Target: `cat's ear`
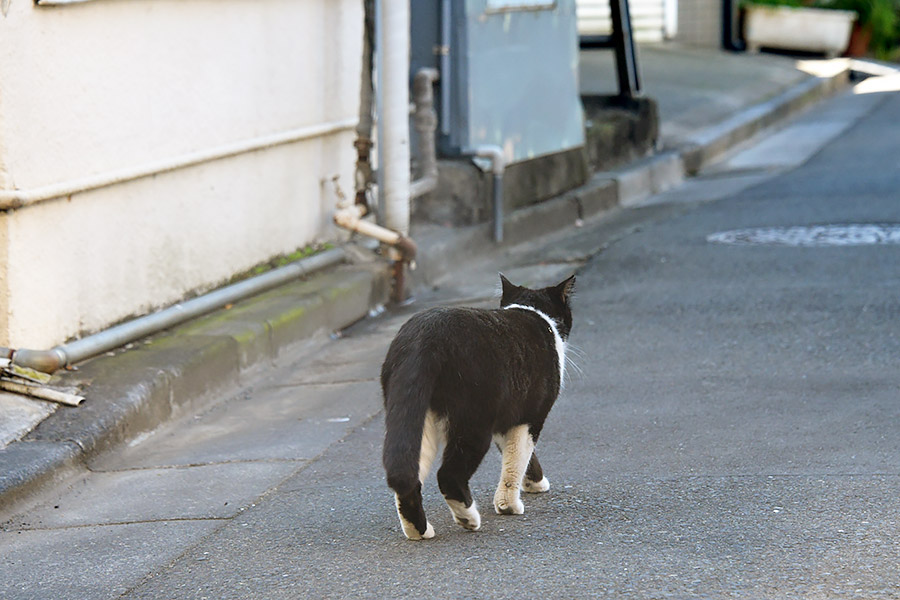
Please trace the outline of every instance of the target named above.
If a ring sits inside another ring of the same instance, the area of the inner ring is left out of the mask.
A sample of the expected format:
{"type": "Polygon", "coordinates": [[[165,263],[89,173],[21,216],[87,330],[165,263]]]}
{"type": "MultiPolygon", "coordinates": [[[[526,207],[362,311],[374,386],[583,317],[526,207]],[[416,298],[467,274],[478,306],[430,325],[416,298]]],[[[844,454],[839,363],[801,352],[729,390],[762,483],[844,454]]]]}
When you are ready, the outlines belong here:
{"type": "Polygon", "coordinates": [[[501,272],[499,275],[501,283],[501,291],[502,289],[501,299],[505,299],[515,291],[518,287],[510,282],[501,272]]]}
{"type": "Polygon", "coordinates": [[[568,304],[570,299],[574,293],[575,289],[575,282],[576,280],[575,275],[573,275],[559,284],[554,288],[564,303],[568,304]]]}

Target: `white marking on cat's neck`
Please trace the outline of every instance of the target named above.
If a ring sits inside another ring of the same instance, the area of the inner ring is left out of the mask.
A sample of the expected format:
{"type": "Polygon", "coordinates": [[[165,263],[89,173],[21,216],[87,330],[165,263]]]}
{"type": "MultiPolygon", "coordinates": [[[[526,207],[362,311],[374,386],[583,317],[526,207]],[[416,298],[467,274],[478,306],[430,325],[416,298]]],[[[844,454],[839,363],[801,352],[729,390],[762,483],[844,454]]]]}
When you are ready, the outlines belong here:
{"type": "Polygon", "coordinates": [[[560,388],[563,387],[565,368],[565,356],[566,344],[559,333],[557,325],[553,319],[543,312],[534,307],[517,304],[510,304],[503,309],[513,309],[513,308],[526,310],[534,312],[547,322],[553,334],[555,342],[555,346],[558,356],[560,372],[560,388]]]}

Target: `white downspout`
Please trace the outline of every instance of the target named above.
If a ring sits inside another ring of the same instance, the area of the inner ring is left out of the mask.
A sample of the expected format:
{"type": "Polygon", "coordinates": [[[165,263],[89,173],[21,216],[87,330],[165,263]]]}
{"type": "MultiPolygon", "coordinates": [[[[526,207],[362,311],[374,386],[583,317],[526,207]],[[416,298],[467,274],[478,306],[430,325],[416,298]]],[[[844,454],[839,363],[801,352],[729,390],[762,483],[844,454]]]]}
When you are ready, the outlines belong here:
{"type": "Polygon", "coordinates": [[[383,178],[385,206],[384,226],[404,236],[408,236],[410,217],[410,188],[409,81],[410,21],[409,0],[382,0],[381,17],[382,71],[379,75],[382,92],[382,113],[379,126],[382,130],[383,144],[379,151],[381,166],[384,172],[383,178]]]}
{"type": "MultiPolygon", "coordinates": [[[[409,0],[381,0],[379,51],[381,55],[379,79],[381,94],[379,127],[382,144],[379,150],[379,171],[382,176],[378,184],[383,185],[384,211],[383,218],[385,227],[398,233],[403,240],[408,239],[410,219],[410,151],[409,118],[410,111],[409,88],[410,17],[409,0]]],[[[407,301],[404,253],[397,245],[389,246],[389,256],[393,263],[392,301],[399,303],[407,301]]]]}

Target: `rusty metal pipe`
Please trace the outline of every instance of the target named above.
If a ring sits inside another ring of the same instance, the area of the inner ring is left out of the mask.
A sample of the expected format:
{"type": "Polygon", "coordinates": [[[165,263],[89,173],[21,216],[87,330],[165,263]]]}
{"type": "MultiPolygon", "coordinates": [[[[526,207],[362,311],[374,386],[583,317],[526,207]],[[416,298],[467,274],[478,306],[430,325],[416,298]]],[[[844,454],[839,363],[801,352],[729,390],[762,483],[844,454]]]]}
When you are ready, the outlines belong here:
{"type": "Polygon", "coordinates": [[[395,260],[392,264],[392,278],[391,301],[396,304],[403,304],[407,299],[405,277],[405,261],[401,260],[395,260]]]}
{"type": "Polygon", "coordinates": [[[363,219],[367,212],[366,206],[359,204],[355,204],[337,210],[333,217],[335,224],[345,229],[371,237],[397,250],[402,260],[413,263],[417,252],[417,247],[412,239],[397,232],[363,219]]]}
{"type": "Polygon", "coordinates": [[[362,65],[360,83],[360,103],[359,122],[356,129],[357,139],[354,144],[357,150],[356,175],[355,187],[356,191],[356,204],[367,204],[367,193],[373,182],[373,171],[370,158],[370,152],[373,145],[372,136],[374,117],[374,111],[373,62],[375,37],[375,0],[364,0],[364,19],[362,65]]]}

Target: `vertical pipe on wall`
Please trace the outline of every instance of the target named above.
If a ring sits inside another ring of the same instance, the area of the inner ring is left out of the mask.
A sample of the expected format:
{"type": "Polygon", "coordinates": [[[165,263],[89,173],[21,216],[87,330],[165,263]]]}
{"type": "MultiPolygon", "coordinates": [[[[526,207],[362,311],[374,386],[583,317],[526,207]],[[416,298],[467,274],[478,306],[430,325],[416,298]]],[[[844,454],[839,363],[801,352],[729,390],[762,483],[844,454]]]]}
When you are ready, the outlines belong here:
{"type": "Polygon", "coordinates": [[[421,68],[415,75],[413,85],[413,98],[415,109],[413,120],[418,140],[418,152],[419,166],[418,179],[410,183],[410,198],[414,199],[432,191],[436,188],[439,174],[436,154],[435,137],[437,122],[437,117],[433,107],[433,85],[440,75],[436,69],[428,68],[421,68]]]}
{"type": "Polygon", "coordinates": [[[484,145],[476,148],[474,152],[476,156],[489,159],[491,161],[490,170],[493,176],[492,192],[493,210],[493,236],[495,243],[500,244],[503,240],[504,203],[503,196],[503,176],[506,164],[504,151],[501,147],[492,145],[484,145]]]}
{"type": "Polygon", "coordinates": [[[356,192],[356,204],[367,205],[367,193],[373,182],[373,174],[370,156],[373,144],[372,135],[374,124],[374,90],[373,79],[374,67],[373,63],[375,30],[374,23],[375,15],[374,0],[363,0],[364,8],[364,20],[362,65],[360,83],[360,116],[356,131],[357,137],[355,144],[357,151],[356,176],[355,184],[356,192]]]}
{"type": "Polygon", "coordinates": [[[384,191],[384,225],[406,237],[409,229],[410,153],[409,117],[409,80],[410,14],[408,0],[382,0],[381,15],[382,54],[380,79],[381,83],[382,111],[380,124],[382,143],[380,152],[384,191]]]}
{"type": "Polygon", "coordinates": [[[383,0],[374,0],[374,11],[375,15],[374,26],[375,43],[374,60],[375,75],[374,80],[374,88],[376,123],[376,149],[377,161],[376,180],[377,202],[377,221],[380,225],[384,225],[385,206],[384,187],[384,156],[382,150],[384,142],[382,118],[383,112],[383,87],[382,83],[384,36],[382,17],[383,5],[383,0]]]}
{"type": "Polygon", "coordinates": [[[441,0],[441,11],[440,38],[438,51],[440,56],[440,83],[441,101],[440,128],[443,135],[450,135],[450,92],[451,88],[450,59],[451,19],[451,13],[450,0],[441,0]]]}

